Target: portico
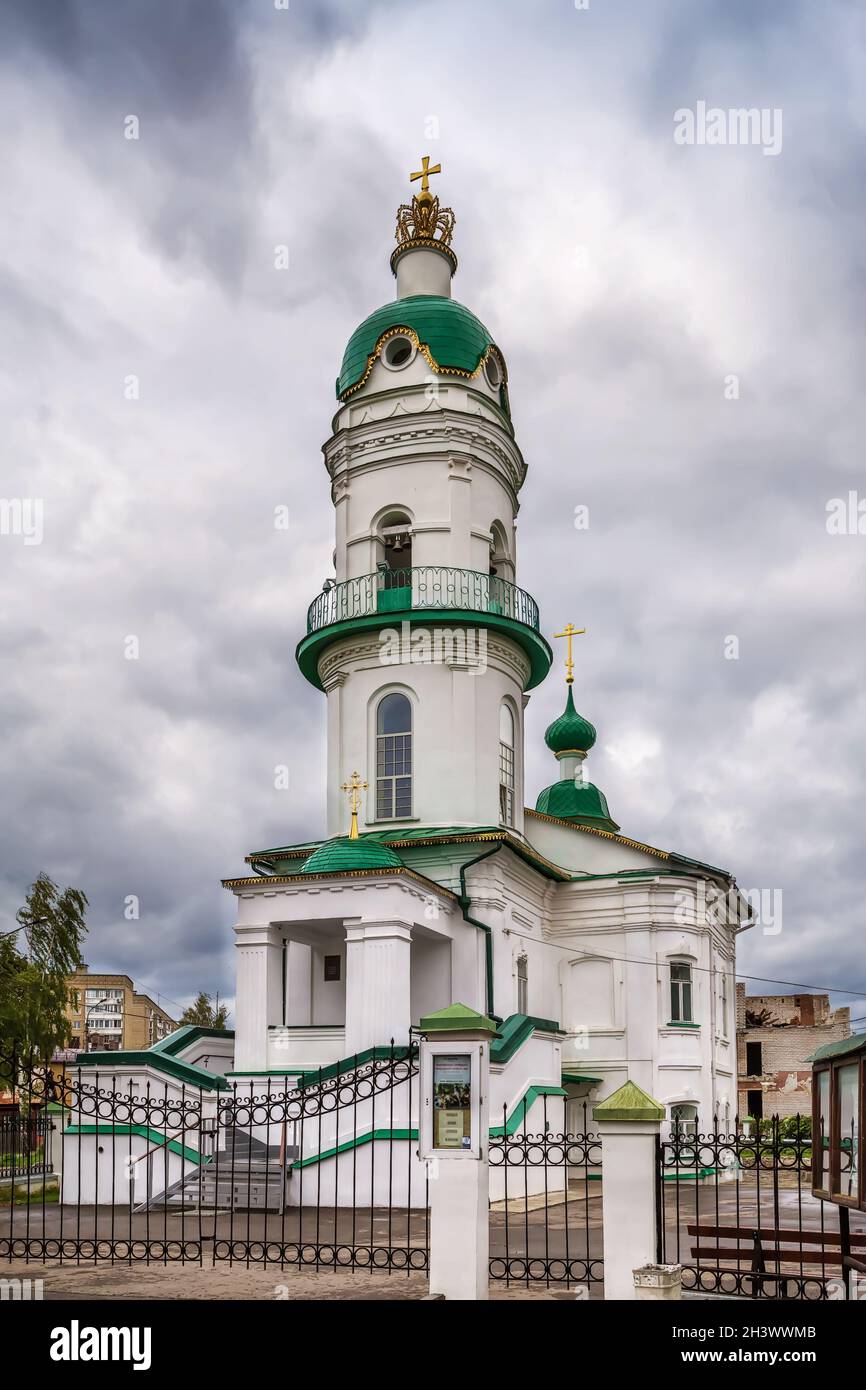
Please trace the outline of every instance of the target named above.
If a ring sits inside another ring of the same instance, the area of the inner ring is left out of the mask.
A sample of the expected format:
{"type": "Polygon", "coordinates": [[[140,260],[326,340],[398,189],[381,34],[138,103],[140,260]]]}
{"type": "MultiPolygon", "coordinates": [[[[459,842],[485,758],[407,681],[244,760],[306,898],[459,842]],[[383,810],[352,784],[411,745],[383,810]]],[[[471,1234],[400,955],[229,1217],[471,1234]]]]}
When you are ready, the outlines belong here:
{"type": "MultiPolygon", "coordinates": [[[[476,935],[465,923],[453,893],[405,869],[374,874],[371,870],[274,880],[249,879],[232,881],[240,910],[234,933],[238,951],[235,1072],[290,1072],[328,1064],[384,1042],[407,1043],[412,1020],[451,1001],[454,933],[476,935]]],[[[479,967],[479,998],[483,998],[483,969],[479,967]]]]}

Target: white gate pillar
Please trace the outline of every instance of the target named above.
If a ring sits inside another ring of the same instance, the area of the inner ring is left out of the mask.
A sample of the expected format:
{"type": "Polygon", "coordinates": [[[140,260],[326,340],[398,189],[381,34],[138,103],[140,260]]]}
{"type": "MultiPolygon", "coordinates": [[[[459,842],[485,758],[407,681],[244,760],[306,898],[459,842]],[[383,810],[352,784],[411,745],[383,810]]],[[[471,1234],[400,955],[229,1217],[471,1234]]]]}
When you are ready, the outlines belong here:
{"type": "Polygon", "coordinates": [[[592,1110],[602,1141],[602,1187],[605,1299],[636,1299],[634,1271],[657,1261],[657,1141],[665,1112],[662,1106],[633,1083],[628,1082],[592,1110]]]}
{"type": "Polygon", "coordinates": [[[429,1294],[452,1300],[484,1301],[488,1298],[489,1264],[489,1041],[497,1034],[492,1020],[459,1003],[420,1019],[421,1043],[419,1118],[419,1156],[428,1163],[430,1204],[429,1294]]]}

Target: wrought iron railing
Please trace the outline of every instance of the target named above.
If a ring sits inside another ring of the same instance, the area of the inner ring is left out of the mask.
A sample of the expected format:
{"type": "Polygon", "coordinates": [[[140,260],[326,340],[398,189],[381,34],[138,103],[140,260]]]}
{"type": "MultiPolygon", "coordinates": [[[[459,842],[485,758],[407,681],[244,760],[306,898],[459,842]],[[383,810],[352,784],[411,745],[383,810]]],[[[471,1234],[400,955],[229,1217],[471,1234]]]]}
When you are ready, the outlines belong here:
{"type": "Polygon", "coordinates": [[[411,610],[464,610],[476,613],[501,615],[539,631],[539,612],[537,603],[527,592],[500,577],[472,570],[437,566],[418,566],[404,569],[385,569],[334,585],[317,596],[308,610],[307,633],[311,634],[330,625],[374,614],[411,610]]]}

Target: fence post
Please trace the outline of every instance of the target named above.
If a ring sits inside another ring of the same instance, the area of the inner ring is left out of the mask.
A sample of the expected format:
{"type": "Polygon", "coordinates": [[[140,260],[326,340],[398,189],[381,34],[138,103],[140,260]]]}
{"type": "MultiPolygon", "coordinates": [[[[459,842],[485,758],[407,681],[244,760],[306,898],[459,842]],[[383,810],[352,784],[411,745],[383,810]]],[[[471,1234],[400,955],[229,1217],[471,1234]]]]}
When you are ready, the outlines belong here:
{"type": "Polygon", "coordinates": [[[421,1045],[419,1111],[419,1156],[428,1163],[430,1212],[429,1294],[447,1299],[480,1301],[488,1298],[489,1262],[489,1047],[496,1030],[492,1020],[459,1003],[420,1019],[421,1045]]]}
{"type": "Polygon", "coordinates": [[[636,1299],[634,1271],[657,1261],[657,1139],[665,1112],[662,1106],[633,1083],[628,1081],[592,1110],[602,1142],[602,1190],[605,1299],[636,1299]]]}

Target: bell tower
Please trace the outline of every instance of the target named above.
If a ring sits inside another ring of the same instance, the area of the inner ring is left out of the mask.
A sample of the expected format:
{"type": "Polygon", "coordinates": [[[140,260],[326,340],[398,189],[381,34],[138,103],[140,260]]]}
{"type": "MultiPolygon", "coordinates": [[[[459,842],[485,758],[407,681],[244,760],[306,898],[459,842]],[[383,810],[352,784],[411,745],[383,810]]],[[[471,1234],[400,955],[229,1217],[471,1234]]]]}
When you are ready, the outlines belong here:
{"type": "Polygon", "coordinates": [[[518,586],[515,524],[526,468],[511,423],[506,357],[481,321],[450,294],[458,262],[452,246],[455,216],[430,189],[429,179],[442,171],[426,157],[410,179],[422,187],[397,213],[395,246],[390,259],[398,296],[368,316],[349,338],[336,384],[338,407],[324,452],[335,513],[335,573],[312,603],[296,658],[305,677],[326,693],[328,704],[328,835],[346,833],[346,807],[339,788],[355,769],[369,785],[359,819],[361,832],[432,826],[508,826],[523,833],[523,695],[544,679],[552,663],[534,599],[518,586]]]}

